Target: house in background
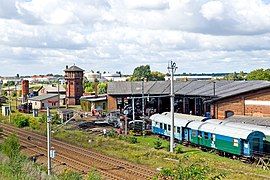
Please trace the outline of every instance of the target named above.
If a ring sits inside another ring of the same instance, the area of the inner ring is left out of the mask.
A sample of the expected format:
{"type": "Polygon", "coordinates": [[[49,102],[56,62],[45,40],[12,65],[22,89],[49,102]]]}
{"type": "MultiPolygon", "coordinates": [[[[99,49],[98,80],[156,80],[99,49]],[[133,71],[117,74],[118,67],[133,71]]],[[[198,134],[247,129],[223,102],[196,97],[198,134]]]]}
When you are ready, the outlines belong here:
{"type": "Polygon", "coordinates": [[[33,97],[28,99],[28,103],[31,103],[32,105],[32,109],[44,109],[48,107],[51,108],[58,107],[58,94],[44,94],[42,95],[33,97]]]}
{"type": "Polygon", "coordinates": [[[85,96],[81,97],[81,100],[80,98],[82,109],[85,111],[92,112],[94,110],[99,111],[103,111],[101,112],[107,111],[107,95],[93,95],[89,96],[85,96]]]}

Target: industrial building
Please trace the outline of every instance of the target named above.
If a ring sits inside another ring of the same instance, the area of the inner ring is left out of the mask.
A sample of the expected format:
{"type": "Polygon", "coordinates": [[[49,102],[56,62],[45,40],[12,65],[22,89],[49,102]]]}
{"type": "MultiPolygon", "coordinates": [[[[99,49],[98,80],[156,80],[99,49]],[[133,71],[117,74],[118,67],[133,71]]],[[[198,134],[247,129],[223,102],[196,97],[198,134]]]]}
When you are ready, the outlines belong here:
{"type": "MultiPolygon", "coordinates": [[[[270,116],[270,110],[269,106],[270,98],[270,81],[220,81],[216,80],[214,81],[187,81],[183,82],[179,81],[175,81],[174,90],[175,88],[175,111],[181,113],[199,115],[211,115],[215,118],[224,119],[227,112],[227,117],[232,114],[251,116],[270,116]],[[240,98],[245,98],[240,102],[238,102],[240,98]],[[245,111],[240,113],[240,108],[245,111]],[[238,99],[238,101],[234,99],[238,99]],[[242,106],[240,106],[241,102],[242,106]]],[[[123,109],[126,104],[131,104],[131,97],[142,97],[142,91],[146,99],[145,108],[146,106],[145,112],[150,108],[154,112],[161,113],[170,110],[170,100],[169,96],[170,92],[170,81],[152,81],[150,82],[110,82],[108,85],[108,111],[112,110],[123,109]],[[164,96],[162,97],[152,97],[154,96],[164,96]]],[[[135,106],[142,104],[140,99],[135,99],[135,106]]]]}

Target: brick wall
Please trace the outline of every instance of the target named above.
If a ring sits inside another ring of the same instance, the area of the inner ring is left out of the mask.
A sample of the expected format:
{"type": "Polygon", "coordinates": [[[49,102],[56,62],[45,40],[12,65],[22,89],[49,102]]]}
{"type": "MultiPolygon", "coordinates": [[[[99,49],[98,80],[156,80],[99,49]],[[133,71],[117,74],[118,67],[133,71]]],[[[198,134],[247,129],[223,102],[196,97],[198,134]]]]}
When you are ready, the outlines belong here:
{"type": "Polygon", "coordinates": [[[245,101],[253,101],[258,102],[256,101],[265,102],[270,101],[270,89],[265,89],[267,90],[262,90],[250,93],[247,93],[239,96],[223,99],[212,104],[211,108],[211,112],[213,117],[219,119],[224,119],[226,115],[226,111],[231,111],[236,115],[254,116],[261,117],[270,117],[270,106],[268,105],[251,105],[245,104],[245,101]]]}
{"type": "Polygon", "coordinates": [[[108,99],[107,97],[108,103],[108,111],[118,110],[117,109],[117,102],[115,97],[111,96],[108,95],[108,99]]]}

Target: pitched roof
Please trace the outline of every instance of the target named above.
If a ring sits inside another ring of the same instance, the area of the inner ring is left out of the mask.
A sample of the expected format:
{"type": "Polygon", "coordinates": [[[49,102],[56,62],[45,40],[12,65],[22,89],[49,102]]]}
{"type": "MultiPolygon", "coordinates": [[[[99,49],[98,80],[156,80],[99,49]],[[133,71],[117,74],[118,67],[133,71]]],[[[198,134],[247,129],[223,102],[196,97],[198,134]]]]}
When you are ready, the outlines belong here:
{"type": "MultiPolygon", "coordinates": [[[[175,94],[178,95],[201,96],[222,98],[231,96],[260,89],[266,88],[270,88],[270,81],[228,81],[222,80],[220,81],[215,81],[215,97],[214,94],[214,87],[213,81],[189,81],[183,82],[179,81],[175,81],[174,86],[175,94]]],[[[142,82],[110,82],[108,85],[108,95],[140,95],[142,91],[142,82]]],[[[144,94],[159,94],[168,95],[170,92],[170,81],[151,81],[149,82],[144,82],[144,94]]]]}
{"type": "Polygon", "coordinates": [[[74,65],[70,67],[69,68],[64,70],[66,72],[83,72],[84,70],[74,65]]]}
{"type": "Polygon", "coordinates": [[[55,97],[59,96],[57,95],[59,94],[44,94],[42,95],[33,97],[28,99],[28,100],[35,101],[40,101],[48,99],[55,97]]]}

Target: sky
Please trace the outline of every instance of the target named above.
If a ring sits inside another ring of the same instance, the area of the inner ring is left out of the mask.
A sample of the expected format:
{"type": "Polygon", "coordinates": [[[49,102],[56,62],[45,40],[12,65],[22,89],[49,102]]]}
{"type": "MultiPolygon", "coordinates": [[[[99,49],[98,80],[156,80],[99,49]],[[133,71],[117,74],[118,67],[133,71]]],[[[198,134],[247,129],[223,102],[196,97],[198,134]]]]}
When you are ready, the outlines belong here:
{"type": "Polygon", "coordinates": [[[75,64],[87,71],[96,70],[112,72],[119,71],[125,74],[130,74],[136,66],[150,64],[152,71],[160,71],[166,73],[168,61],[173,60],[178,65],[177,73],[198,73],[248,71],[259,68],[270,68],[270,0],[75,0],[0,0],[0,76],[43,74],[51,73],[62,74],[65,66],[75,64]]]}

